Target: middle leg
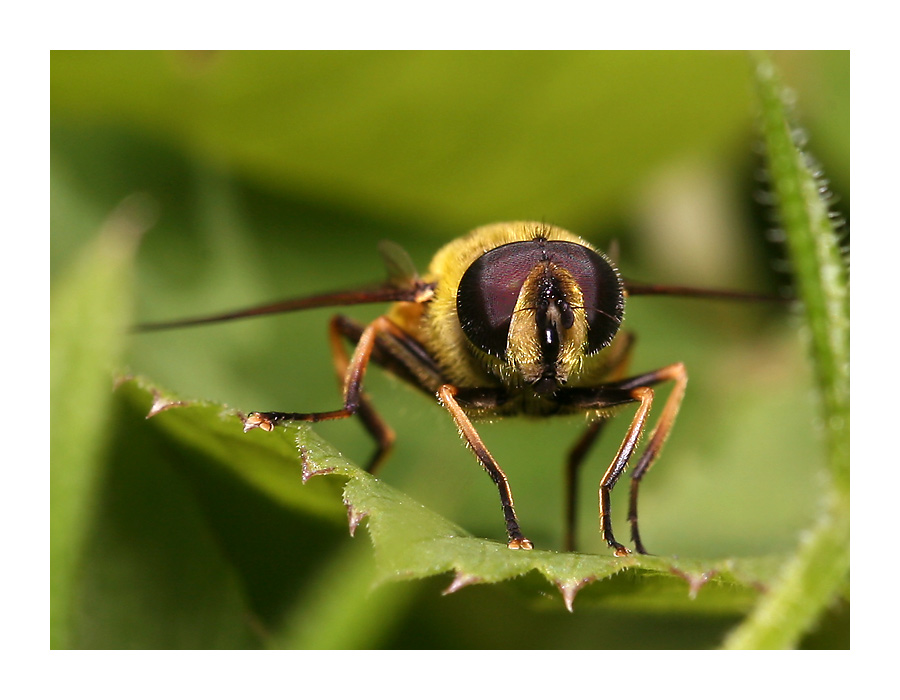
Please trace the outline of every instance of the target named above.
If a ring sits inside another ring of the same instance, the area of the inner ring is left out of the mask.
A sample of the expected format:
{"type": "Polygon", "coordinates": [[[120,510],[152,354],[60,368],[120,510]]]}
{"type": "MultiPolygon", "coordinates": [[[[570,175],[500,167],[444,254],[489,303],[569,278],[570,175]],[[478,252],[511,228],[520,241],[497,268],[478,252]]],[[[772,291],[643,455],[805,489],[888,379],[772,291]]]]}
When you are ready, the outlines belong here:
{"type": "MultiPolygon", "coordinates": [[[[566,551],[574,551],[576,546],[577,500],[579,475],[588,453],[603,431],[610,418],[608,414],[601,413],[591,420],[583,434],[569,452],[565,472],[565,501],[564,544],[566,551]]],[[[612,354],[609,359],[606,375],[608,381],[622,380],[626,375],[635,343],[635,336],[631,333],[622,334],[611,350],[612,354]]]]}
{"type": "Polygon", "coordinates": [[[639,440],[645,427],[654,396],[652,386],[668,380],[675,384],[666,402],[662,413],[655,426],[632,474],[629,514],[632,538],[639,553],[646,554],[638,529],[637,506],[639,485],[641,480],[658,456],[674,422],[684,396],[687,380],[687,376],[683,363],[676,363],[652,372],[593,388],[568,390],[561,398],[567,405],[588,410],[595,410],[635,402],[640,404],[615,457],[601,480],[599,488],[599,515],[601,531],[608,545],[615,550],[617,556],[627,555],[630,551],[614,539],[610,511],[610,493],[636,451],[639,440]]]}
{"type": "Polygon", "coordinates": [[[566,462],[565,483],[565,522],[564,547],[566,551],[575,551],[576,545],[577,505],[578,485],[580,472],[589,451],[601,434],[609,419],[607,416],[602,416],[589,423],[583,434],[570,451],[566,462]]]}

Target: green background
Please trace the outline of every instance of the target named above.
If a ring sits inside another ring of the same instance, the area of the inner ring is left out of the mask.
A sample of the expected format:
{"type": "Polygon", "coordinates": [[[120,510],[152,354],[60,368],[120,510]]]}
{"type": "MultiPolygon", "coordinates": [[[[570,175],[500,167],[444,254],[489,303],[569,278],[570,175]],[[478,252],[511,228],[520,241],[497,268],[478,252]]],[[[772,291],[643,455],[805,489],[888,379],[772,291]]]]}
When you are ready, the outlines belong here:
{"type": "MultiPolygon", "coordinates": [[[[148,194],[157,215],[137,254],[133,318],[143,322],[207,313],[381,279],[377,242],[386,237],[404,246],[422,271],[439,245],[477,226],[501,220],[534,219],[560,224],[605,249],[618,246],[624,275],[644,281],[776,291],[788,283],[781,251],[767,240],[750,66],[743,53],[365,53],[53,53],[51,57],[51,271],[54,288],[123,197],[148,194]]],[[[640,593],[604,602],[602,596],[568,614],[558,598],[513,585],[475,586],[441,597],[450,577],[370,588],[371,553],[362,530],[351,541],[337,497],[333,508],[292,508],[272,501],[140,417],[148,410],[119,393],[104,420],[90,512],[67,523],[66,493],[54,494],[51,515],[59,526],[83,529],[84,551],[72,576],[71,647],[230,647],[234,646],[491,648],[707,647],[716,645],[740,615],[660,606],[640,593]]],[[[690,376],[687,398],[663,456],[642,487],[642,534],[650,551],[687,557],[756,556],[789,552],[821,506],[825,478],[816,407],[799,324],[785,308],[637,297],[626,308],[626,326],[638,334],[635,373],[683,360],[690,376]]],[[[316,411],[336,408],[340,402],[326,341],[327,310],[129,338],[119,369],[148,377],[183,397],[214,400],[242,410],[316,411]]],[[[479,536],[504,537],[495,488],[460,443],[449,417],[421,395],[374,370],[367,379],[370,394],[399,437],[382,478],[479,536]]],[[[482,427],[482,436],[510,478],[523,527],[539,548],[560,548],[562,532],[562,462],[584,422],[568,419],[534,423],[512,419],[482,427]]],[[[796,92],[798,115],[839,199],[835,208],[849,217],[849,53],[776,53],[786,81],[796,92]]],[[[613,423],[584,470],[579,538],[583,551],[606,552],[596,527],[596,485],[627,423],[624,416],[613,423]]],[[[354,461],[365,462],[372,444],[354,420],[316,429],[354,461]]],[[[847,611],[837,611],[805,644],[847,645],[847,611]]],[[[65,470],[71,456],[54,421],[53,470],[65,470]]],[[[621,488],[612,496],[616,529],[624,539],[626,502],[621,488]]],[[[360,307],[350,315],[369,319],[379,310],[360,307]]]]}

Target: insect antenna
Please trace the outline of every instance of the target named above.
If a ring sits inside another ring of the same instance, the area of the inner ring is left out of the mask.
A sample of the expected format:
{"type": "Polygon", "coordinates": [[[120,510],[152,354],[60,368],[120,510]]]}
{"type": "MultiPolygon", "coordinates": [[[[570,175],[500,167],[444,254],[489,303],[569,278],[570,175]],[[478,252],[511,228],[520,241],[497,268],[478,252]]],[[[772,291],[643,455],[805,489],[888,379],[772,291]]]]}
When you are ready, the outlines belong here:
{"type": "Polygon", "coordinates": [[[711,289],[671,285],[660,285],[639,283],[631,280],[625,280],[625,288],[628,296],[649,295],[728,300],[745,301],[757,301],[786,303],[794,300],[785,297],[760,293],[733,290],[711,289]]]}
{"type": "Polygon", "coordinates": [[[305,297],[293,298],[267,304],[216,314],[168,321],[138,324],[132,328],[132,332],[144,332],[174,329],[274,314],[328,307],[404,301],[421,303],[430,299],[434,291],[434,285],[423,281],[417,274],[409,257],[404,250],[395,244],[384,241],[378,246],[388,270],[388,281],[380,285],[372,285],[355,289],[334,291],[305,297]]]}

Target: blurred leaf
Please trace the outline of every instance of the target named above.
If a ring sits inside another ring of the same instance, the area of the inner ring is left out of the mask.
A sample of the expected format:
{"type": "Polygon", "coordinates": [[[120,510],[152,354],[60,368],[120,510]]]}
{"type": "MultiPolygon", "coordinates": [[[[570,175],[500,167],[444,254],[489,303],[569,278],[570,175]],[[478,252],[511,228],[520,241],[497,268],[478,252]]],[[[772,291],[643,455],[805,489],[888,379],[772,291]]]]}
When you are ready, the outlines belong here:
{"type": "Polygon", "coordinates": [[[147,201],[133,198],[124,202],[109,216],[100,235],[52,291],[51,306],[51,552],[51,647],[65,648],[71,645],[74,601],[74,583],[92,519],[95,494],[101,474],[102,455],[108,439],[108,417],[111,398],[111,371],[120,360],[124,347],[124,336],[131,314],[131,268],[138,241],[148,223],[147,201]]]}
{"type": "Polygon", "coordinates": [[[407,588],[396,586],[373,586],[374,570],[370,548],[363,542],[350,542],[339,548],[338,554],[330,559],[329,564],[310,585],[305,595],[299,597],[286,616],[277,638],[279,647],[291,649],[373,649],[383,645],[388,632],[394,628],[410,603],[411,591],[407,588]]]}
{"type": "Polygon", "coordinates": [[[411,221],[442,221],[453,230],[497,220],[551,217],[572,227],[609,210],[632,191],[648,168],[694,146],[713,152],[728,147],[749,123],[749,98],[742,81],[745,58],[740,53],[662,52],[625,52],[227,52],[199,55],[186,52],[54,52],[51,92],[53,115],[89,124],[130,122],[190,151],[203,154],[276,189],[304,192],[324,201],[351,201],[371,212],[389,212],[411,221]],[[571,210],[581,221],[561,221],[558,211],[571,210]],[[604,133],[598,133],[598,115],[602,115],[604,133]],[[541,208],[554,201],[552,212],[541,208]]]}
{"type": "Polygon", "coordinates": [[[240,572],[221,543],[221,536],[201,506],[202,501],[184,474],[179,458],[153,430],[139,430],[143,421],[117,403],[112,445],[92,511],[92,523],[75,583],[76,601],[71,647],[81,649],[199,649],[252,648],[261,646],[261,627],[240,572]]]}

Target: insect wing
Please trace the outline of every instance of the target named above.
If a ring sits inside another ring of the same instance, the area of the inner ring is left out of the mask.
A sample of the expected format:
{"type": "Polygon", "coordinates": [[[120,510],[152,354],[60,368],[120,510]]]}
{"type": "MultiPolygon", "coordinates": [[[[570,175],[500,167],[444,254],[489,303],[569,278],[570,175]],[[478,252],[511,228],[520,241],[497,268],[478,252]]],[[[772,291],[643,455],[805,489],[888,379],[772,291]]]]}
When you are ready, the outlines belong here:
{"type": "Polygon", "coordinates": [[[410,257],[404,249],[392,241],[384,240],[378,243],[378,250],[384,262],[388,275],[387,285],[403,288],[414,284],[418,278],[418,274],[410,257]]]}

